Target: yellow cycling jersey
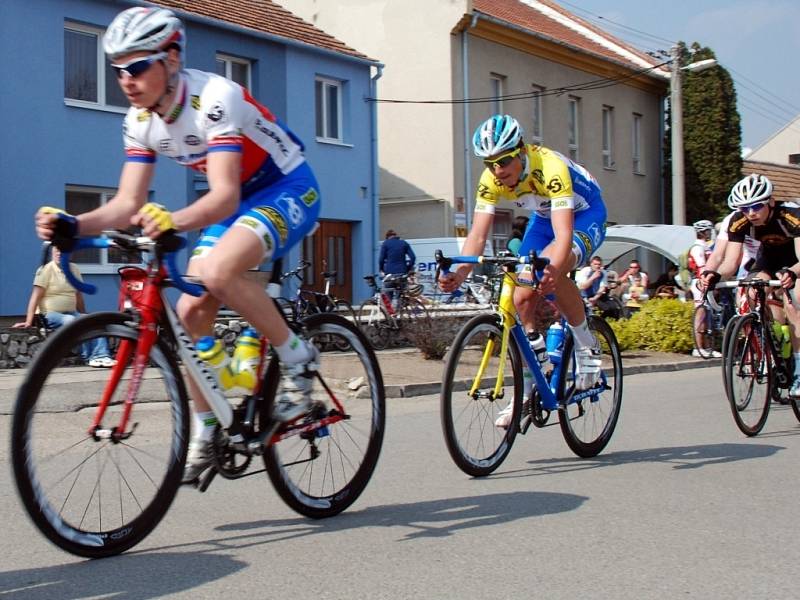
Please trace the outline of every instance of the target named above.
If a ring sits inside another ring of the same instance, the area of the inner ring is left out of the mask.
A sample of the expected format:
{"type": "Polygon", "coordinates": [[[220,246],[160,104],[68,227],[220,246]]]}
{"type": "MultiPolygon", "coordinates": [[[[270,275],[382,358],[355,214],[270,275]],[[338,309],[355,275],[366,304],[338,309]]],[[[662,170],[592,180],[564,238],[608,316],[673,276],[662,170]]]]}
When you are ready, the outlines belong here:
{"type": "Polygon", "coordinates": [[[526,145],[526,163],[521,181],[513,188],[506,187],[496,178],[491,170],[486,168],[482,174],[478,185],[475,211],[494,214],[496,204],[501,200],[513,201],[518,207],[527,209],[548,219],[552,210],[570,209],[579,212],[587,209],[594,204],[602,201],[600,187],[592,175],[584,168],[554,150],[542,146],[526,145]]]}

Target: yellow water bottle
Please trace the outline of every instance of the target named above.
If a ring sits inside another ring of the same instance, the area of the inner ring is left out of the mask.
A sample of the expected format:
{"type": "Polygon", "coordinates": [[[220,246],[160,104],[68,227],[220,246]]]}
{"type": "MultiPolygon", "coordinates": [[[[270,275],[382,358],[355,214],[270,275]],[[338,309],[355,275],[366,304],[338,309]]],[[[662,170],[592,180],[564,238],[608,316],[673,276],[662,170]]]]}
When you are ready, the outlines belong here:
{"type": "Polygon", "coordinates": [[[218,382],[223,389],[227,390],[235,385],[233,373],[230,366],[231,360],[224,347],[221,341],[216,339],[212,336],[203,336],[196,342],[195,347],[198,353],[198,357],[209,365],[217,376],[218,382]]]}
{"type": "Polygon", "coordinates": [[[256,386],[261,354],[261,342],[259,334],[255,329],[249,327],[242,331],[242,332],[237,340],[232,359],[231,366],[235,385],[243,389],[247,393],[252,393],[256,386]]]}
{"type": "Polygon", "coordinates": [[[781,325],[782,341],[781,354],[784,359],[788,359],[791,355],[792,350],[790,330],[788,325],[784,324],[781,325]]]}

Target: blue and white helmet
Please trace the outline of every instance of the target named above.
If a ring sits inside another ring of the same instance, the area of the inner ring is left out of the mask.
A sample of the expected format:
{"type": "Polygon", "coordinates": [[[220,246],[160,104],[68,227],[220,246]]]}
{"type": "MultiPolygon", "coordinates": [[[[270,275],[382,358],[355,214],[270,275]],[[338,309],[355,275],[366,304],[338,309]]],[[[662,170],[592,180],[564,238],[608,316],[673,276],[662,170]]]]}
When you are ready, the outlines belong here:
{"type": "Polygon", "coordinates": [[[497,155],[514,149],[521,142],[523,130],[515,119],[508,115],[496,115],[483,122],[476,130],[473,137],[473,146],[475,155],[482,158],[497,155]]]}

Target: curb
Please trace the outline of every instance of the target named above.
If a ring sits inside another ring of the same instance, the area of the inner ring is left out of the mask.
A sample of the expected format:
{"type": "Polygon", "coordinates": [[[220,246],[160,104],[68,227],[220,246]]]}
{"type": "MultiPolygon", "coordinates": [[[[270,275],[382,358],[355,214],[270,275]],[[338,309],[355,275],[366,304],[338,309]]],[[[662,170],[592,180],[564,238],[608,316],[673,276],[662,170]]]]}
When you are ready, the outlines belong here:
{"type": "MultiPolygon", "coordinates": [[[[718,358],[713,358],[696,361],[677,362],[669,363],[632,365],[628,367],[624,367],[623,376],[627,376],[646,373],[670,372],[721,366],[722,360],[718,358]]],[[[386,399],[406,398],[441,393],[441,382],[429,382],[427,383],[399,384],[391,384],[385,385],[385,395],[386,399]]]]}

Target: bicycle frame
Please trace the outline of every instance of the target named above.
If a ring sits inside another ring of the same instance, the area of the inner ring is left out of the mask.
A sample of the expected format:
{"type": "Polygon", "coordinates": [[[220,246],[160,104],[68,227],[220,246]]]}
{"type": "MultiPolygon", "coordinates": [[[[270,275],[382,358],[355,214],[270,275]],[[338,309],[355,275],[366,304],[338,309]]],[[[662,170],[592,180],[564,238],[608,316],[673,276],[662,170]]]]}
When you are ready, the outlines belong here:
{"type": "MultiPolygon", "coordinates": [[[[530,346],[523,325],[519,320],[513,300],[514,291],[519,283],[516,274],[508,271],[504,274],[500,297],[496,311],[500,316],[503,332],[501,340],[500,357],[507,357],[509,340],[513,336],[522,357],[533,376],[541,401],[541,408],[550,411],[557,410],[562,399],[558,398],[556,390],[566,364],[564,359],[554,366],[549,383],[539,362],[530,346]]],[[[493,262],[502,261],[502,264],[530,264],[543,259],[525,257],[497,259],[480,256],[458,256],[447,259],[453,264],[493,262]]],[[[477,374],[471,385],[469,394],[474,396],[479,388],[484,374],[495,347],[494,341],[488,340],[477,374]]],[[[601,372],[600,384],[588,390],[577,392],[568,399],[566,403],[574,403],[590,397],[596,397],[605,390],[607,384],[605,372],[601,372]]],[[[495,387],[493,393],[495,399],[502,397],[505,372],[505,360],[500,360],[495,387]]],[[[566,325],[566,321],[562,318],[562,325],[566,325]]]]}

